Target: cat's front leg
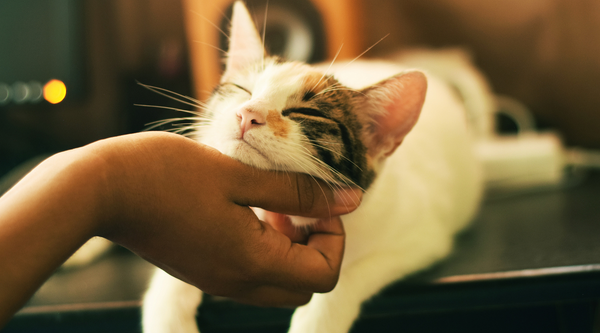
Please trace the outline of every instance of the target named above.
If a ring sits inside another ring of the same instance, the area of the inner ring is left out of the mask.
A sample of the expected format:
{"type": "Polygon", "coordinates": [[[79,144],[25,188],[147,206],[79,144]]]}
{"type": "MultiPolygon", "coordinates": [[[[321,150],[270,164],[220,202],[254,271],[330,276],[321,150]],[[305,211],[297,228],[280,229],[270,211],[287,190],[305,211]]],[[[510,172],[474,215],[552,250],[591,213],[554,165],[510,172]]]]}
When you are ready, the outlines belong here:
{"type": "Polygon", "coordinates": [[[144,297],[142,311],[142,324],[144,333],[199,333],[196,321],[196,316],[197,310],[202,298],[202,292],[197,288],[193,286],[175,278],[161,270],[157,269],[153,277],[149,288],[144,297]]]}
{"type": "Polygon", "coordinates": [[[358,294],[352,291],[350,283],[346,281],[345,277],[341,276],[338,284],[332,292],[325,294],[315,294],[307,305],[297,308],[293,315],[290,326],[289,333],[343,333],[349,331],[353,323],[360,313],[360,306],[362,302],[358,294]]]}
{"type": "Polygon", "coordinates": [[[359,315],[362,303],[372,297],[385,287],[395,281],[417,271],[429,266],[447,255],[451,248],[452,239],[448,236],[439,238],[434,242],[418,240],[407,245],[404,250],[375,254],[361,259],[342,269],[338,283],[332,292],[324,294],[315,294],[308,304],[297,309],[294,314],[290,326],[289,333],[344,333],[348,332],[359,315]]]}

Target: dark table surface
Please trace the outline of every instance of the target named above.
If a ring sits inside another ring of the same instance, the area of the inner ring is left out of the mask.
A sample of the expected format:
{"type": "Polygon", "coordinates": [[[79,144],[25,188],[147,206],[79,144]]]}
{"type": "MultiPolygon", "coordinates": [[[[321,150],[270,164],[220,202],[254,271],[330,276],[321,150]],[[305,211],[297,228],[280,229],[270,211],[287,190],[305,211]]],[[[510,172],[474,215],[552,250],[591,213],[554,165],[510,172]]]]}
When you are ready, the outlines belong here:
{"type": "MultiPolygon", "coordinates": [[[[454,252],[449,258],[429,269],[391,286],[365,305],[361,319],[355,330],[375,331],[373,323],[386,322],[386,317],[403,316],[403,322],[419,321],[423,332],[423,317],[434,312],[443,319],[445,313],[467,311],[479,313],[483,321],[490,314],[480,309],[522,309],[502,316],[515,316],[526,312],[529,319],[536,315],[542,316],[545,312],[538,308],[553,304],[549,311],[555,314],[558,304],[572,304],[556,320],[558,326],[568,326],[563,319],[570,316],[580,321],[594,318],[593,312],[600,296],[600,174],[594,173],[576,186],[486,200],[473,225],[458,236],[454,252]],[[538,309],[533,312],[523,311],[525,307],[538,309]],[[587,316],[581,320],[581,311],[587,316]]],[[[139,302],[153,269],[151,265],[123,249],[117,248],[90,266],[79,269],[60,271],[47,281],[3,332],[35,332],[34,327],[60,327],[55,330],[48,329],[43,332],[92,332],[77,329],[77,317],[86,322],[104,322],[110,317],[122,330],[102,328],[96,331],[133,332],[139,330],[139,302]],[[56,324],[71,320],[70,331],[56,324]]],[[[254,308],[211,297],[201,308],[199,319],[203,332],[234,332],[238,328],[249,331],[248,327],[254,327],[263,332],[272,326],[274,332],[284,330],[292,310],[254,308]]],[[[555,324],[555,319],[544,320],[548,325],[555,324]]]]}

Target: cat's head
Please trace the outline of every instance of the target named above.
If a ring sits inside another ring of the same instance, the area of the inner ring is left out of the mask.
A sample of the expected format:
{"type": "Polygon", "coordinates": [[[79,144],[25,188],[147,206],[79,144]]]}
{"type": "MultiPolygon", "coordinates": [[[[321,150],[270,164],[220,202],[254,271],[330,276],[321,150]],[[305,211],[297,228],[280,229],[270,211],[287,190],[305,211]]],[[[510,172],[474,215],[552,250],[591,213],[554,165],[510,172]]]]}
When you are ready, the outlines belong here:
{"type": "Polygon", "coordinates": [[[333,183],[359,186],[365,190],[372,182],[378,169],[386,158],[396,149],[417,121],[424,101],[427,83],[421,72],[410,72],[395,76],[362,90],[353,90],[343,86],[333,77],[303,63],[286,61],[265,55],[263,43],[245,6],[238,1],[234,5],[229,50],[226,61],[226,69],[219,85],[208,103],[206,115],[210,120],[198,125],[199,140],[216,148],[222,152],[247,164],[266,169],[307,173],[333,183]]]}

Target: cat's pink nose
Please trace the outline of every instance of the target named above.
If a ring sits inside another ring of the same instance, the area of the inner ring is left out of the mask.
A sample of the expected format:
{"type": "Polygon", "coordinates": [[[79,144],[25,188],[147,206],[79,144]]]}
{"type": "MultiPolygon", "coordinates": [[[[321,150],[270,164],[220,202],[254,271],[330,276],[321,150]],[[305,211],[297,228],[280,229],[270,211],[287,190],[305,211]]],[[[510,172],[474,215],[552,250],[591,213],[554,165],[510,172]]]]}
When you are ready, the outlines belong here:
{"type": "Polygon", "coordinates": [[[238,118],[240,121],[241,137],[243,138],[244,134],[253,127],[257,127],[266,124],[266,120],[265,116],[260,113],[247,108],[241,108],[237,113],[238,118]]]}

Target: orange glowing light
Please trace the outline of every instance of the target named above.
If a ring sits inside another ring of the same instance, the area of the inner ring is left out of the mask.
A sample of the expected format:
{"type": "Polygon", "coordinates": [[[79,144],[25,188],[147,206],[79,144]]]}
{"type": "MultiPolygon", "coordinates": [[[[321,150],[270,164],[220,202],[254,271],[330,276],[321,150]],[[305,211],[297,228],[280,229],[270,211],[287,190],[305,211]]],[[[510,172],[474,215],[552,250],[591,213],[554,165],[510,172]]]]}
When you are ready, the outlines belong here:
{"type": "Polygon", "coordinates": [[[53,79],[44,85],[43,90],[43,95],[45,100],[53,104],[58,104],[65,99],[67,90],[65,84],[59,80],[53,79]]]}

